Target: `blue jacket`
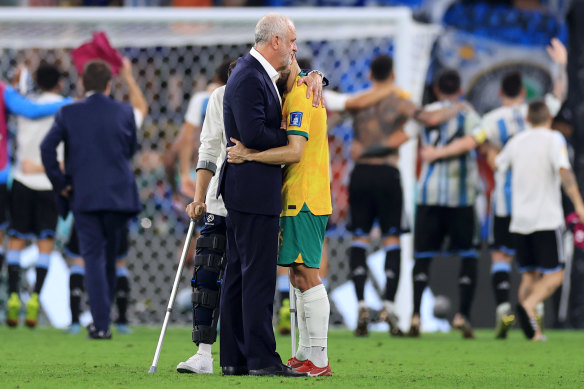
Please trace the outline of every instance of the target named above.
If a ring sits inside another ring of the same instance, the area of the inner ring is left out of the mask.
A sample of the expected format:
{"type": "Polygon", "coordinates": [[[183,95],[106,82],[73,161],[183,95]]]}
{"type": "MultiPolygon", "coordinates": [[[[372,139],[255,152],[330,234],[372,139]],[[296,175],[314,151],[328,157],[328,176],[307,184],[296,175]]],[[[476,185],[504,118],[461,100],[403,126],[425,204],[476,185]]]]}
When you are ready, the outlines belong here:
{"type": "MultiPolygon", "coordinates": [[[[224,98],[224,121],[227,146],[233,146],[230,137],[240,140],[246,147],[261,151],[286,145],[288,140],[285,131],[280,129],[282,116],[278,93],[262,65],[249,54],[239,60],[228,80],[224,98]]],[[[218,192],[222,195],[227,209],[248,213],[267,215],[279,215],[281,211],[282,172],[280,166],[251,162],[240,164],[223,163],[218,192]]]]}
{"type": "Polygon", "coordinates": [[[41,144],[41,154],[43,165],[55,191],[59,193],[69,184],[72,188],[71,210],[79,212],[98,211],[114,211],[137,213],[141,208],[137,187],[131,165],[131,160],[137,149],[136,126],[133,109],[129,104],[117,102],[101,93],[96,93],[86,98],[64,107],[57,113],[53,126],[41,144]],[[65,145],[65,173],[61,172],[57,159],[56,148],[62,140],[65,145]]]}

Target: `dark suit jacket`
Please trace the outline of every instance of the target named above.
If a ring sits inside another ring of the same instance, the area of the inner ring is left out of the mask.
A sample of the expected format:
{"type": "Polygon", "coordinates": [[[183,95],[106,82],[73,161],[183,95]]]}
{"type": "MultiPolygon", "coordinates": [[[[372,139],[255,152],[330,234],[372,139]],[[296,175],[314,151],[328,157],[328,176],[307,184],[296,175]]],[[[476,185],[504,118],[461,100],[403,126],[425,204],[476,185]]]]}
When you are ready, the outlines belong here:
{"type": "MultiPolygon", "coordinates": [[[[246,147],[262,151],[268,149],[287,145],[287,137],[285,131],[280,129],[282,114],[277,91],[262,65],[249,54],[239,60],[228,81],[224,98],[224,120],[227,145],[231,147],[230,137],[240,140],[246,147]]],[[[222,195],[227,209],[232,209],[242,212],[266,215],[279,215],[281,211],[282,172],[280,166],[249,162],[237,165],[225,162],[222,168],[218,191],[222,195]]]]}
{"type": "Polygon", "coordinates": [[[117,102],[101,93],[96,93],[84,99],[64,107],[57,113],[53,126],[41,143],[41,153],[43,165],[55,191],[59,194],[67,185],[71,185],[73,190],[71,206],[72,210],[77,212],[100,211],[116,211],[132,213],[140,212],[141,207],[134,175],[131,166],[131,159],[137,150],[136,125],[132,108],[129,104],[117,102]],[[65,162],[66,174],[61,173],[57,160],[56,148],[62,140],[65,145],[65,162]]]}

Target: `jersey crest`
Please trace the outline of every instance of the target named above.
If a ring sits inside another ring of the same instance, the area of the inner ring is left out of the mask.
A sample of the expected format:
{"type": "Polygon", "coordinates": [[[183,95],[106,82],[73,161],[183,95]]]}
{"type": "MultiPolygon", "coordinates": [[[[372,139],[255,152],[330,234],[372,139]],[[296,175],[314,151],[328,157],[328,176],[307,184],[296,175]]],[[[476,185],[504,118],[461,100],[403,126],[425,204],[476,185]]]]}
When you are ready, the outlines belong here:
{"type": "Polygon", "coordinates": [[[290,121],[289,126],[301,127],[303,114],[302,112],[293,112],[291,113],[290,114],[290,121]]]}

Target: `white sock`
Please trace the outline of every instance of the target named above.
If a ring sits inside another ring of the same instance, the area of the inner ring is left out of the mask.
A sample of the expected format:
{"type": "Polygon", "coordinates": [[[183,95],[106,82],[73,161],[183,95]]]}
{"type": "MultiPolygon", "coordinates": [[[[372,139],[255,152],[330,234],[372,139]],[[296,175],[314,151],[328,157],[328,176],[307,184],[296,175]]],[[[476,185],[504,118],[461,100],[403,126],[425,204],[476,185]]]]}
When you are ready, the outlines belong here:
{"type": "Polygon", "coordinates": [[[366,309],[368,308],[367,303],[363,300],[359,300],[358,303],[358,308],[361,309],[366,309]]]}
{"type": "Polygon", "coordinates": [[[311,355],[310,340],[307,328],[305,313],[303,294],[299,289],[294,289],[296,297],[296,302],[297,318],[299,330],[299,341],[298,348],[296,354],[296,359],[303,361],[309,359],[311,355]]]}
{"type": "Polygon", "coordinates": [[[212,345],[210,344],[200,343],[198,353],[203,354],[210,356],[211,356],[212,345]]]}
{"type": "Polygon", "coordinates": [[[306,320],[306,324],[310,338],[310,342],[311,350],[310,359],[313,364],[318,367],[326,367],[328,364],[327,345],[328,333],[328,328],[330,313],[330,305],[327,293],[324,285],[320,284],[303,293],[304,307],[306,320]]]}
{"type": "Polygon", "coordinates": [[[387,312],[394,312],[395,310],[394,302],[392,302],[388,300],[384,300],[383,305],[383,306],[387,312]]]}

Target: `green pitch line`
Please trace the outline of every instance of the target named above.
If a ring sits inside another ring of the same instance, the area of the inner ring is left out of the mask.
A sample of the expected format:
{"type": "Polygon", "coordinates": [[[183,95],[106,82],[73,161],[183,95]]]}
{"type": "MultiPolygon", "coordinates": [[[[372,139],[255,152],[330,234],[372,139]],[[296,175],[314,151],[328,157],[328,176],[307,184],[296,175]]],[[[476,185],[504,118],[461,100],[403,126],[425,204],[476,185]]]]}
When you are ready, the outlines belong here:
{"type": "MultiPolygon", "coordinates": [[[[542,388],[559,387],[584,388],[584,331],[546,331],[550,341],[543,343],[528,343],[519,331],[512,331],[507,341],[494,341],[492,331],[477,331],[477,340],[462,340],[459,333],[439,334],[424,334],[421,339],[391,338],[386,333],[373,333],[367,338],[355,338],[349,331],[332,331],[329,338],[329,350],[333,377],[290,379],[278,378],[220,377],[218,345],[214,345],[215,375],[189,375],[176,373],[176,363],[187,359],[194,351],[189,328],[169,328],[161,355],[157,374],[147,374],[155,349],[159,333],[159,328],[136,328],[133,335],[114,335],[113,341],[90,341],[85,339],[85,334],[72,336],[57,330],[43,328],[32,330],[25,328],[10,329],[2,325],[0,329],[1,348],[0,367],[0,388],[158,388],[275,388],[323,387],[336,389],[363,387],[395,388],[414,387],[439,387],[542,388]]],[[[290,351],[290,337],[278,336],[278,351],[286,360],[290,351]]]]}

